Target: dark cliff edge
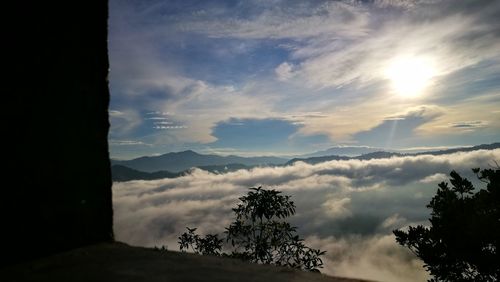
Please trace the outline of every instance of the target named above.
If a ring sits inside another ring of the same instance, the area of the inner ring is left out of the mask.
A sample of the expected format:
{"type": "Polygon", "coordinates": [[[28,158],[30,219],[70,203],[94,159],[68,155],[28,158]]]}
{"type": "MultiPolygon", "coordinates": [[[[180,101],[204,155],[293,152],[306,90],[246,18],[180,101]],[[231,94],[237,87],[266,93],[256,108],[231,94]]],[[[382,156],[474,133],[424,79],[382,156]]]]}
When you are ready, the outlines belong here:
{"type": "Polygon", "coordinates": [[[9,15],[3,39],[4,55],[4,69],[7,73],[3,87],[1,119],[3,146],[2,193],[0,200],[0,221],[2,225],[2,248],[0,266],[39,257],[93,243],[113,240],[110,166],[107,138],[109,124],[107,111],[109,100],[108,82],[107,25],[107,1],[7,1],[3,8],[4,14],[9,15]]]}
{"type": "Polygon", "coordinates": [[[246,281],[265,282],[269,281],[278,282],[300,281],[323,282],[362,282],[367,280],[350,279],[335,277],[283,267],[253,264],[234,259],[167,251],[156,251],[152,249],[128,246],[122,243],[103,243],[73,250],[41,259],[6,268],[0,271],[0,277],[7,281],[25,282],[30,281],[42,282],[65,281],[79,282],[96,281],[116,282],[165,281],[178,282],[191,281],[235,281],[242,282],[246,281]]]}

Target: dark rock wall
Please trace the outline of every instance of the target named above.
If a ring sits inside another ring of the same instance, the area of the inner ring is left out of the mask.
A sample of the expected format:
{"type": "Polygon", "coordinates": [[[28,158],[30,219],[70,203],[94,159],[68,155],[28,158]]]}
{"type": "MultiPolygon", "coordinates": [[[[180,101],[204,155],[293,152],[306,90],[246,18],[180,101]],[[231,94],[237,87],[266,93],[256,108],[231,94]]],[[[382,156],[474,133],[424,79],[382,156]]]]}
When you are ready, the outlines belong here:
{"type": "Polygon", "coordinates": [[[107,1],[101,0],[81,1],[13,1],[2,6],[3,13],[9,20],[3,24],[3,46],[7,47],[3,59],[4,79],[1,116],[2,146],[0,155],[2,178],[0,202],[1,265],[9,264],[96,242],[112,240],[112,207],[110,167],[107,140],[109,95],[107,77],[108,73],[107,36],[107,1]]]}

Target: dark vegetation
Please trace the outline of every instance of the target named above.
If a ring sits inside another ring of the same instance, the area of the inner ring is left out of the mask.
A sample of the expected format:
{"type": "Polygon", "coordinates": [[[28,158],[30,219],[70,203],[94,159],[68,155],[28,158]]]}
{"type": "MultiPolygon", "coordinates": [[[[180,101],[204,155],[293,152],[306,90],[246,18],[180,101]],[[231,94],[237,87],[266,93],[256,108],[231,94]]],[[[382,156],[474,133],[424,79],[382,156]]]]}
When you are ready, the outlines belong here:
{"type": "Polygon", "coordinates": [[[190,249],[196,253],[204,255],[227,256],[255,263],[276,265],[318,272],[323,263],[320,257],[326,252],[317,249],[313,249],[306,246],[301,238],[296,233],[297,229],[284,220],[295,213],[295,205],[288,195],[281,195],[281,191],[269,190],[259,188],[251,188],[247,195],[239,198],[240,202],[234,210],[236,220],[229,225],[224,233],[225,238],[221,238],[216,234],[210,234],[203,236],[196,234],[196,228],[187,228],[188,232],[183,233],[179,238],[180,250],[184,251],[190,249]],[[224,241],[228,244],[227,248],[231,252],[223,253],[224,241]]]}
{"type": "Polygon", "coordinates": [[[475,192],[473,184],[467,179],[452,170],[450,180],[451,186],[445,182],[440,183],[436,194],[427,207],[432,209],[429,228],[421,225],[415,227],[409,226],[408,231],[394,230],[397,242],[402,245],[407,247],[423,261],[426,269],[433,277],[430,281],[500,281],[500,256],[499,252],[500,236],[500,170],[498,166],[493,169],[473,169],[480,181],[485,183],[486,188],[475,192]]]}

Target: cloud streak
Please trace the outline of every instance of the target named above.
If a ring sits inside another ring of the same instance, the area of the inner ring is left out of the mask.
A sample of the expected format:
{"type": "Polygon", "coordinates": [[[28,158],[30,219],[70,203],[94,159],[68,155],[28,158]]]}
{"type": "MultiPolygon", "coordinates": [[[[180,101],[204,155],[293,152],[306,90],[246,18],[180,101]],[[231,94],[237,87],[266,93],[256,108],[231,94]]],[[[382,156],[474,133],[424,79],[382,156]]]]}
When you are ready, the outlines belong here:
{"type": "Polygon", "coordinates": [[[251,39],[262,39],[266,38],[277,39],[283,38],[300,39],[322,36],[359,36],[364,34],[367,28],[368,21],[365,9],[359,5],[351,5],[345,2],[328,2],[318,3],[298,1],[292,1],[273,3],[255,2],[249,5],[257,5],[255,13],[251,18],[247,19],[240,17],[232,17],[215,20],[208,18],[195,19],[188,24],[180,24],[178,28],[185,31],[203,32],[215,37],[233,37],[251,39]]]}
{"type": "Polygon", "coordinates": [[[297,206],[297,213],[291,222],[299,227],[299,233],[311,244],[328,252],[324,272],[331,274],[367,278],[384,281],[421,281],[425,276],[420,263],[403,248],[396,245],[390,230],[414,223],[424,223],[430,212],[424,207],[436,191],[438,182],[453,169],[472,178],[470,167],[485,167],[493,161],[500,159],[500,150],[477,151],[438,156],[426,155],[362,161],[358,160],[334,161],[311,165],[300,162],[288,167],[266,167],[221,174],[214,174],[196,169],[184,177],[149,181],[133,181],[114,184],[113,190],[115,219],[115,233],[117,239],[135,245],[151,246],[165,244],[171,249],[177,249],[177,238],[184,230],[186,226],[199,228],[201,233],[221,233],[232,219],[231,209],[237,202],[237,198],[246,193],[248,188],[259,185],[280,190],[292,196],[297,206]]]}

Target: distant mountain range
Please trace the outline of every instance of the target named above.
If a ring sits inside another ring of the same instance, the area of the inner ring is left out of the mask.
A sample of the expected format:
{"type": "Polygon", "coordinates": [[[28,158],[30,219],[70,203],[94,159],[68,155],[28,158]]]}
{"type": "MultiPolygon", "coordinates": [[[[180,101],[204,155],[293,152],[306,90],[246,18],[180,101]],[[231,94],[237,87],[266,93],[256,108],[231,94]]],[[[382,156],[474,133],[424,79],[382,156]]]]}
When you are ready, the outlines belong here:
{"type": "Polygon", "coordinates": [[[346,160],[355,159],[364,160],[375,159],[388,158],[394,156],[400,156],[404,154],[392,152],[379,151],[377,152],[373,152],[357,156],[352,157],[348,156],[339,156],[335,155],[327,156],[316,157],[304,158],[296,158],[292,159],[285,164],[290,165],[294,163],[299,161],[304,162],[310,164],[315,164],[328,161],[337,160],[346,160]]]}
{"type": "Polygon", "coordinates": [[[319,151],[313,153],[305,154],[299,156],[295,156],[295,158],[306,158],[319,157],[336,155],[337,156],[359,156],[365,154],[381,151],[384,149],[375,147],[361,146],[337,146],[325,150],[319,151]]]}
{"type": "Polygon", "coordinates": [[[491,150],[500,148],[500,142],[496,142],[498,143],[487,144],[483,144],[470,147],[465,147],[455,148],[442,150],[423,152],[416,153],[413,155],[420,155],[427,154],[438,155],[449,154],[457,152],[466,152],[478,150],[491,150]]]}
{"type": "Polygon", "coordinates": [[[208,155],[200,154],[190,150],[181,152],[169,153],[158,156],[150,156],[142,157],[130,160],[112,160],[112,165],[120,165],[144,172],[166,171],[175,172],[181,172],[189,169],[193,167],[214,166],[225,166],[229,164],[236,164],[246,166],[259,166],[278,165],[286,163],[288,159],[276,157],[243,157],[231,155],[230,156],[208,155]]]}
{"type": "MultiPolygon", "coordinates": [[[[144,157],[124,161],[118,160],[112,160],[112,171],[113,181],[148,180],[177,177],[186,174],[190,169],[194,167],[215,173],[221,173],[233,171],[241,169],[248,169],[258,166],[282,166],[291,165],[296,162],[300,161],[311,164],[315,164],[328,161],[337,160],[345,160],[354,159],[363,160],[387,158],[395,156],[412,156],[428,154],[433,155],[439,155],[478,150],[484,149],[489,150],[500,148],[500,143],[493,143],[474,146],[432,151],[413,153],[406,153],[379,151],[365,153],[357,156],[347,156],[333,155],[317,156],[302,158],[295,158],[288,160],[284,158],[274,157],[250,157],[228,156],[208,155],[200,154],[190,150],[176,153],[168,153],[160,156],[144,157]]],[[[326,153],[337,150],[339,147],[323,151],[326,153]]]]}
{"type": "Polygon", "coordinates": [[[465,147],[442,150],[421,152],[415,153],[405,153],[391,152],[381,151],[373,152],[352,157],[346,156],[340,156],[336,155],[316,157],[304,158],[296,158],[292,159],[285,164],[289,165],[299,161],[311,164],[315,164],[327,161],[338,160],[345,160],[354,159],[363,160],[376,159],[387,158],[395,156],[405,156],[428,155],[441,155],[454,153],[459,152],[465,152],[479,150],[491,150],[495,149],[500,148],[500,143],[494,143],[490,144],[485,144],[469,147],[465,147]]]}
{"type": "Polygon", "coordinates": [[[162,171],[152,172],[152,173],[140,171],[120,165],[112,165],[111,170],[112,168],[112,177],[113,181],[117,181],[122,182],[120,181],[141,180],[151,180],[167,178],[173,178],[181,176],[185,173],[183,172],[174,173],[166,171],[162,171]]]}
{"type": "MultiPolygon", "coordinates": [[[[113,181],[119,181],[117,182],[136,180],[151,180],[167,178],[173,178],[181,176],[187,174],[191,169],[186,170],[181,172],[170,172],[165,170],[152,172],[145,172],[134,169],[121,165],[116,164],[111,166],[112,173],[112,177],[113,181]]],[[[214,173],[224,173],[238,170],[243,169],[249,169],[253,167],[239,164],[226,164],[228,165],[201,166],[197,167],[197,168],[214,173]]]]}

